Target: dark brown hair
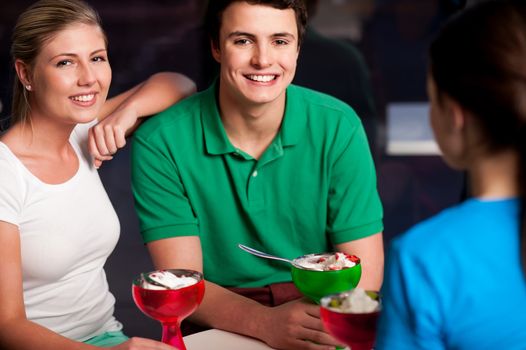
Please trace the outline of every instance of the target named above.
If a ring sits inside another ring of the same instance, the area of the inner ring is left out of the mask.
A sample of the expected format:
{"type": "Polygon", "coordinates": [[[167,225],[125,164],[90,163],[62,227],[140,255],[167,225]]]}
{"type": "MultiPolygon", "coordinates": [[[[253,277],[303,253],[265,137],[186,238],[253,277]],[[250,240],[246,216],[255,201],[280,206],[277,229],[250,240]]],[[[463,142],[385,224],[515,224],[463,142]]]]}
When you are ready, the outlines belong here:
{"type": "Polygon", "coordinates": [[[252,5],[260,5],[269,6],[278,9],[293,9],[295,13],[298,32],[298,44],[301,45],[307,21],[307,15],[304,0],[209,0],[205,18],[205,25],[207,32],[215,47],[219,47],[219,33],[222,23],[222,17],[223,13],[228,6],[235,2],[239,2],[243,1],[252,5]]]}
{"type": "Polygon", "coordinates": [[[526,53],[526,0],[491,0],[479,3],[460,13],[447,23],[430,47],[430,70],[439,94],[446,94],[472,113],[478,120],[483,131],[489,152],[497,152],[501,150],[514,149],[518,151],[520,161],[517,182],[519,187],[520,209],[520,249],[523,270],[526,274],[526,53]]]}

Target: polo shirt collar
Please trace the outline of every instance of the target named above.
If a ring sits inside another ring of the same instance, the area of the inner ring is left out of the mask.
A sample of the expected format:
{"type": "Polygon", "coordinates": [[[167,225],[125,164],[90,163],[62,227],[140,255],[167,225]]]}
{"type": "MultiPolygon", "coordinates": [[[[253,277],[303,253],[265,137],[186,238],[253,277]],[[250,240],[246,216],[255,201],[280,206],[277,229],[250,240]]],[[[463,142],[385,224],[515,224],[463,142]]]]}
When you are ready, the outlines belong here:
{"type": "MultiPolygon", "coordinates": [[[[237,151],[228,138],[220,117],[217,98],[219,86],[218,79],[207,89],[203,93],[203,98],[201,102],[202,112],[201,116],[204,132],[205,143],[207,152],[215,155],[231,153],[237,151]]],[[[297,91],[297,87],[290,84],[286,91],[286,98],[285,113],[280,130],[276,137],[281,139],[281,144],[283,147],[292,146],[298,143],[306,128],[307,111],[305,102],[297,91]]]]}
{"type": "Polygon", "coordinates": [[[233,146],[228,138],[220,117],[217,98],[219,85],[217,78],[212,85],[208,89],[203,92],[203,98],[201,102],[201,108],[202,112],[201,116],[206,150],[209,154],[216,155],[225,154],[235,152],[235,147],[233,146]]]}
{"type": "Polygon", "coordinates": [[[296,145],[300,140],[306,129],[307,121],[307,114],[306,101],[303,100],[302,94],[299,93],[297,85],[289,85],[286,91],[286,103],[284,117],[279,133],[283,147],[296,145]]]}

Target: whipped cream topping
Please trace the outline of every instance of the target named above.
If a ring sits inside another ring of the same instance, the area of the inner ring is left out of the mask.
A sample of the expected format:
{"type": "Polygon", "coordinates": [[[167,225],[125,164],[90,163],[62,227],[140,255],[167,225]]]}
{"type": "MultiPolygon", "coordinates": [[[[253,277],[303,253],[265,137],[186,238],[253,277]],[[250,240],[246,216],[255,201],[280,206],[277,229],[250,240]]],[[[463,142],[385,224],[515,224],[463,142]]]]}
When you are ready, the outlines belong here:
{"type": "Polygon", "coordinates": [[[329,309],[332,309],[339,312],[350,313],[371,313],[379,310],[380,306],[380,303],[369,296],[364,289],[360,288],[356,288],[351,290],[347,295],[338,302],[337,300],[333,300],[328,304],[329,309]]]}
{"type": "Polygon", "coordinates": [[[163,270],[149,273],[147,278],[142,279],[141,287],[145,289],[156,290],[178,289],[190,286],[197,283],[199,281],[195,278],[186,276],[178,276],[169,271],[163,270]],[[148,279],[152,281],[150,283],[148,279]]]}
{"type": "Polygon", "coordinates": [[[294,259],[294,262],[298,267],[311,270],[322,271],[326,271],[341,270],[347,268],[353,267],[359,262],[359,258],[353,255],[349,255],[341,252],[337,252],[333,254],[311,254],[300,258],[294,259]]]}

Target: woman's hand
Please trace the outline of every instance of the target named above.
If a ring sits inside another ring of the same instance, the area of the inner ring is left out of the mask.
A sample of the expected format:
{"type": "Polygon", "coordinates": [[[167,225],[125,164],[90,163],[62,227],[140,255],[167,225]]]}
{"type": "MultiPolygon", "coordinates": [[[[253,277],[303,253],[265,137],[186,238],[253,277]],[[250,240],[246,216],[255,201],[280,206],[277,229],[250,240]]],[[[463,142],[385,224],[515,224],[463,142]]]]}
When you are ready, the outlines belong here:
{"type": "Polygon", "coordinates": [[[270,346],[277,349],[298,350],[334,350],[336,346],[343,346],[323,330],[322,322],[320,318],[320,307],[305,299],[302,299],[289,302],[276,307],[269,308],[267,315],[264,316],[264,325],[261,329],[261,339],[270,346]]]}
{"type": "Polygon", "coordinates": [[[144,338],[134,337],[119,345],[108,348],[115,350],[172,350],[176,349],[176,348],[166,344],[160,342],[144,338]]]}
{"type": "Polygon", "coordinates": [[[144,82],[106,101],[97,117],[100,122],[89,130],[89,150],[94,158],[94,164],[96,168],[100,167],[103,161],[111,160],[118,149],[123,147],[126,143],[125,137],[130,135],[139,125],[143,118],[157,114],[180,100],[196,92],[196,86],[194,82],[182,74],[170,72],[161,72],[153,75],[144,82]]]}
{"type": "Polygon", "coordinates": [[[122,105],[104,119],[94,126],[90,128],[89,132],[88,141],[89,151],[94,159],[94,167],[99,168],[103,161],[111,160],[118,149],[123,148],[126,144],[126,136],[129,130],[135,129],[139,117],[133,103],[122,105]]]}

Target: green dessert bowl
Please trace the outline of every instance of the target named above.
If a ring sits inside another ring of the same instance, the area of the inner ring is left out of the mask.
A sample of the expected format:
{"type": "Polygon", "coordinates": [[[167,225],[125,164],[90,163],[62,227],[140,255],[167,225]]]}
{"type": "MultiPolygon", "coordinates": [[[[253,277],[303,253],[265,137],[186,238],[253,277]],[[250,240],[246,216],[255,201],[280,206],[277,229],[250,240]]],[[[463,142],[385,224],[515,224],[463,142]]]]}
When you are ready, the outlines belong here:
{"type": "Polygon", "coordinates": [[[360,281],[362,268],[359,258],[353,257],[355,265],[351,267],[344,267],[340,269],[332,270],[319,270],[311,268],[301,262],[329,256],[333,253],[326,253],[324,254],[310,254],[294,259],[291,270],[292,281],[301,293],[315,302],[319,304],[322,297],[331,294],[339,293],[350,290],[356,287],[360,281]]]}

